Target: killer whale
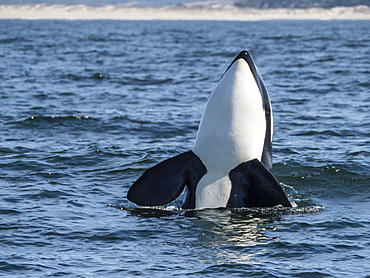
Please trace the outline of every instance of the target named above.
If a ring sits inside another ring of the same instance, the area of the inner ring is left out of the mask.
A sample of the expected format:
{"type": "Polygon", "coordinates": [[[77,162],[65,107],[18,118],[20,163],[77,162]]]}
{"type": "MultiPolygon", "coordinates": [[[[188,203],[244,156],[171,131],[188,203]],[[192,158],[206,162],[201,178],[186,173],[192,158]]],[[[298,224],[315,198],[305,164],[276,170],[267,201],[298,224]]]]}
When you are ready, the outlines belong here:
{"type": "Polygon", "coordinates": [[[142,206],[154,206],[163,205],[175,200],[186,189],[182,209],[229,207],[227,208],[253,207],[269,207],[280,205],[292,207],[283,189],[271,172],[272,164],[272,139],[273,121],[271,105],[267,89],[249,52],[243,50],[232,61],[208,99],[198,130],[193,149],[166,160],[145,171],[131,186],[127,195],[128,200],[142,206]]]}

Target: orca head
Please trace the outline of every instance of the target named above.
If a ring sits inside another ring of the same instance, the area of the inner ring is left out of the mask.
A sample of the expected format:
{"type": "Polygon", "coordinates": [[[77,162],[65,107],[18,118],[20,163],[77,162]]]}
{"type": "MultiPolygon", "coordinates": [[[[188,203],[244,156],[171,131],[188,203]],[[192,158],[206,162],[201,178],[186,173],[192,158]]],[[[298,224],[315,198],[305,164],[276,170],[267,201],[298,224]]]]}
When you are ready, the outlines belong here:
{"type": "Polygon", "coordinates": [[[258,70],[258,69],[249,51],[243,50],[236,56],[222,76],[221,80],[233,65],[237,61],[243,60],[247,63],[252,74],[256,82],[260,92],[263,104],[264,114],[265,112],[266,128],[266,133],[262,158],[261,160],[267,169],[271,171],[272,167],[272,148],[273,126],[273,118],[271,104],[268,92],[262,77],[258,70]]]}
{"type": "Polygon", "coordinates": [[[243,50],[236,56],[224,73],[221,78],[221,80],[224,76],[233,65],[235,62],[241,59],[245,61],[248,65],[250,69],[250,70],[253,75],[261,93],[262,99],[263,99],[264,107],[270,110],[270,102],[267,90],[262,78],[262,77],[257,68],[251,55],[248,51],[244,50],[243,50]],[[268,107],[266,107],[265,103],[268,103],[268,107]]]}
{"type": "Polygon", "coordinates": [[[270,106],[266,89],[250,54],[246,51],[242,51],[234,58],[210,96],[206,105],[199,127],[193,151],[200,157],[205,164],[207,168],[217,168],[223,172],[228,171],[243,162],[256,158],[261,161],[264,154],[266,134],[270,139],[270,124],[271,120],[270,116],[266,117],[266,110],[270,110],[270,106]]]}

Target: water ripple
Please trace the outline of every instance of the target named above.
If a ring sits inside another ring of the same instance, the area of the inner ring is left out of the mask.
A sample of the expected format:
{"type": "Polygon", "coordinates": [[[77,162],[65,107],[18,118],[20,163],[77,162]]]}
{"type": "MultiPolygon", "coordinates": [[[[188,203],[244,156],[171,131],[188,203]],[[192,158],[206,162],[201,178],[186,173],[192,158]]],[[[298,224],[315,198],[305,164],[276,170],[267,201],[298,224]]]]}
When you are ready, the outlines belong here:
{"type": "Polygon", "coordinates": [[[369,170],[369,70],[368,23],[363,21],[281,21],[250,22],[114,21],[12,21],[2,20],[0,77],[2,84],[0,98],[3,102],[0,117],[1,190],[0,214],[2,218],[0,246],[1,251],[0,272],[7,277],[31,276],[94,277],[140,276],[145,277],[187,276],[212,277],[218,276],[279,277],[364,277],[368,275],[369,241],[369,170]],[[126,201],[127,189],[143,171],[161,161],[192,148],[205,103],[231,59],[242,49],[250,50],[268,87],[274,112],[274,174],[297,208],[267,208],[181,211],[181,199],[161,208],[140,208],[126,201]]]}

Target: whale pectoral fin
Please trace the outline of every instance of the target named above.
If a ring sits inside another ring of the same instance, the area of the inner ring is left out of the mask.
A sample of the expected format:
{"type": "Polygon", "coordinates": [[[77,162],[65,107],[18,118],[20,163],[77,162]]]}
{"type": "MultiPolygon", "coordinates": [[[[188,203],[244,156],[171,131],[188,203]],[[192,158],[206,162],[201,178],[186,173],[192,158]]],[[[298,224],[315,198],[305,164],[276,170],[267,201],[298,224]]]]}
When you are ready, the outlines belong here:
{"type": "Polygon", "coordinates": [[[292,206],[287,197],[283,189],[271,172],[267,170],[265,166],[258,160],[256,159],[242,163],[232,170],[229,174],[230,179],[232,183],[232,188],[230,198],[226,207],[272,207],[278,205],[282,205],[288,207],[292,206]]]}
{"type": "Polygon", "coordinates": [[[154,206],[163,205],[175,200],[181,193],[186,185],[191,186],[195,186],[199,179],[204,175],[206,171],[205,167],[198,157],[191,151],[188,151],[164,161],[145,171],[142,175],[130,188],[127,195],[128,200],[142,206],[154,206]]]}

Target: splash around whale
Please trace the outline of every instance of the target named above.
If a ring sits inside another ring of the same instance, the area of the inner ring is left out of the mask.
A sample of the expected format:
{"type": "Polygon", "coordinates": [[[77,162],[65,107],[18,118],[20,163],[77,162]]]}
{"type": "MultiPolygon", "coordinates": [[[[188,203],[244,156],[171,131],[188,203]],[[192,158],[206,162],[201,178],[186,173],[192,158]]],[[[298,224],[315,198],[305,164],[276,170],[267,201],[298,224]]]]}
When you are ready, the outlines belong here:
{"type": "Polygon", "coordinates": [[[184,190],[186,191],[182,207],[184,209],[215,208],[231,208],[272,207],[280,205],[287,207],[292,206],[283,189],[271,172],[272,164],[272,144],[273,122],[271,105],[267,89],[249,52],[243,50],[234,58],[209,98],[201,120],[193,149],[164,161],[145,171],[131,187],[127,195],[128,200],[138,205],[145,206],[158,206],[167,204],[177,199],[184,190]]]}

